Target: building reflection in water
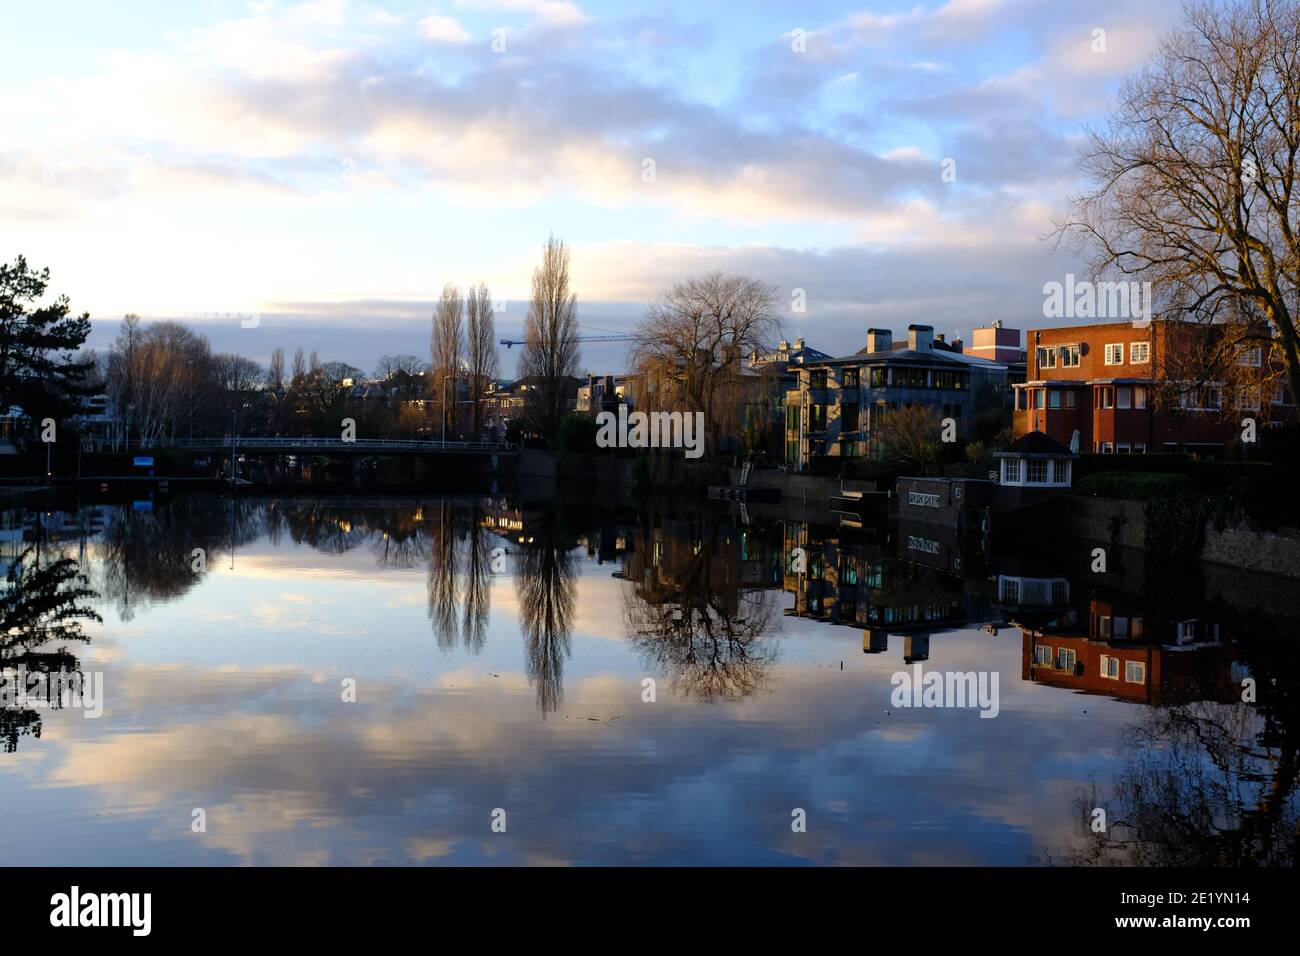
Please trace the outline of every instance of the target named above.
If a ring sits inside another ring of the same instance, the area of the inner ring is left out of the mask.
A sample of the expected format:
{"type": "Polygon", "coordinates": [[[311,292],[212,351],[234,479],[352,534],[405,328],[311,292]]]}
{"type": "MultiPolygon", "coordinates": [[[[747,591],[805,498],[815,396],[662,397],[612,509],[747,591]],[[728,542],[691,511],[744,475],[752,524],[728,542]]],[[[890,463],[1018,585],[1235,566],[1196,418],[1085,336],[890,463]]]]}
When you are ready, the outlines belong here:
{"type": "MultiPolygon", "coordinates": [[[[5,673],[78,669],[73,651],[96,598],[127,620],[158,602],[177,600],[197,585],[190,555],[203,547],[210,563],[227,559],[261,538],[310,547],[324,554],[367,553],[384,568],[427,569],[427,616],[439,648],[478,653],[488,639],[494,578],[509,573],[518,601],[522,665],[543,717],[561,708],[578,609],[580,572],[606,566],[620,579],[623,629],[651,675],[664,679],[674,694],[708,702],[744,699],[772,689],[779,676],[782,625],[788,617],[841,629],[868,654],[900,653],[902,662],[945,661],[944,635],[977,626],[1018,641],[1022,693],[1080,696],[1080,712],[1102,696],[1130,706],[1114,770],[1078,799],[1079,829],[1072,845],[1050,848],[1049,859],[1078,863],[1294,863],[1300,822],[1296,795],[1300,656],[1288,628],[1298,614],[1281,589],[1257,582],[1222,584],[1193,569],[1155,568],[1164,585],[1145,572],[1100,578],[1063,555],[995,554],[934,527],[892,527],[885,535],[778,516],[765,521],[718,511],[524,508],[494,497],[375,505],[341,500],[233,501],[195,497],[154,509],[106,506],[53,514],[7,513],[0,531],[6,584],[0,611],[0,665],[5,673]],[[1091,832],[1092,808],[1107,808],[1108,831],[1091,832]],[[1254,681],[1255,700],[1242,700],[1248,681],[1254,681]]],[[[4,708],[0,736],[9,751],[40,732],[40,714],[26,708],[4,708]]]]}

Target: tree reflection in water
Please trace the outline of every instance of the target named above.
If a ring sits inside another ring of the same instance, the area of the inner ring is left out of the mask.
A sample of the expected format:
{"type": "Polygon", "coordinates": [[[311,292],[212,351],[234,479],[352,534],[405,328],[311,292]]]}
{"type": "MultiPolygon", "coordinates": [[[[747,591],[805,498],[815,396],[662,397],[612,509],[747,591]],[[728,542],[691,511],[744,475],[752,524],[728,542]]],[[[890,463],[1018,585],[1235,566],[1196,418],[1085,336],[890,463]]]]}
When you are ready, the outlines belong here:
{"type": "Polygon", "coordinates": [[[521,628],[525,643],[527,676],[536,691],[538,705],[544,716],[555,711],[563,700],[563,666],[570,653],[576,595],[575,570],[572,549],[575,543],[564,533],[559,512],[549,511],[536,518],[524,522],[515,576],[521,628]]]}
{"type": "Polygon", "coordinates": [[[1242,656],[1259,694],[1255,703],[1222,703],[1201,699],[1169,707],[1143,707],[1139,719],[1127,731],[1121,750],[1125,765],[1108,792],[1099,786],[1075,799],[1082,837],[1077,845],[1056,856],[1052,861],[1080,865],[1200,866],[1296,865],[1300,860],[1300,802],[1297,798],[1300,710],[1293,676],[1300,654],[1282,632],[1241,621],[1248,640],[1242,656]],[[1092,832],[1093,808],[1105,808],[1108,826],[1105,833],[1092,832]]]}
{"type": "MultiPolygon", "coordinates": [[[[6,576],[4,593],[0,597],[0,669],[6,682],[16,682],[21,673],[73,672],[79,669],[78,659],[62,646],[50,651],[42,649],[52,643],[75,642],[88,643],[81,621],[101,621],[100,615],[86,604],[99,597],[73,559],[63,558],[43,564],[33,559],[34,547],[28,547],[12,563],[6,576]]],[[[5,752],[15,752],[20,736],[40,737],[41,719],[38,713],[25,708],[6,706],[0,709],[0,736],[5,752]]]]}
{"type": "Polygon", "coordinates": [[[208,565],[257,539],[266,529],[264,505],[246,500],[225,501],[216,498],[184,497],[152,510],[140,511],[126,506],[109,509],[100,539],[102,578],[101,587],[104,598],[116,607],[120,620],[131,621],[136,611],[156,602],[176,600],[186,594],[202,578],[194,569],[194,549],[202,549],[208,565]]]}
{"type": "Polygon", "coordinates": [[[488,533],[482,526],[484,513],[480,504],[454,505],[444,501],[427,509],[428,539],[427,612],[439,647],[444,650],[455,649],[458,639],[464,648],[475,654],[481,652],[486,638],[491,602],[490,546],[488,533]]]}
{"type": "Polygon", "coordinates": [[[637,532],[635,553],[628,566],[629,585],[623,591],[625,626],[649,667],[671,675],[674,691],[710,702],[742,698],[772,686],[771,670],[778,657],[777,643],[765,637],[777,616],[776,591],[740,586],[739,549],[733,530],[708,520],[702,527],[688,525],[665,529],[646,526],[637,532]]]}

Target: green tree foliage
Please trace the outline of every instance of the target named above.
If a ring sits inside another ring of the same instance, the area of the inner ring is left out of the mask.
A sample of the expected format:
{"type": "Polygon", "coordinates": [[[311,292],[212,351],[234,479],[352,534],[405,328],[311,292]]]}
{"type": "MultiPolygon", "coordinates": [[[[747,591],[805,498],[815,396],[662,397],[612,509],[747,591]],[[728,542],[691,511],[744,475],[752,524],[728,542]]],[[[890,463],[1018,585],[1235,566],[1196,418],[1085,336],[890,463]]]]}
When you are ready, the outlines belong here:
{"type": "Polygon", "coordinates": [[[35,421],[49,416],[60,421],[78,411],[80,396],[90,394],[96,389],[86,382],[94,362],[77,361],[74,353],[85,343],[90,331],[89,314],[71,315],[68,297],[62,296],[47,304],[41,305],[49,283],[49,270],[32,270],[24,257],[18,256],[12,264],[0,265],[0,411],[16,405],[35,421]]]}

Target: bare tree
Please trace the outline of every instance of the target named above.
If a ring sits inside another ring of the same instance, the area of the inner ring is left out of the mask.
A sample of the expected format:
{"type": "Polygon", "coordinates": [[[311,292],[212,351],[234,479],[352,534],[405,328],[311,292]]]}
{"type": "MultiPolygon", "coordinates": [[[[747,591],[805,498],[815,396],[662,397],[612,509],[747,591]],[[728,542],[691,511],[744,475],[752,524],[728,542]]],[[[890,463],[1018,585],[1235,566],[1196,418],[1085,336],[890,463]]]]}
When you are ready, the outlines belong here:
{"type": "Polygon", "coordinates": [[[1075,200],[1071,214],[1057,224],[1057,234],[1093,248],[1093,274],[1138,276],[1154,284],[1161,318],[1182,318],[1226,328],[1204,339],[1207,367],[1232,365],[1235,353],[1262,346],[1266,370],[1278,356],[1294,397],[1300,397],[1300,344],[1296,324],[1300,263],[1300,203],[1296,189],[1297,155],[1300,151],[1300,5],[1294,0],[1231,0],[1227,4],[1195,3],[1186,9],[1186,23],[1163,41],[1151,63],[1122,86],[1117,106],[1105,128],[1090,134],[1081,165],[1095,183],[1091,191],[1075,200]]]}
{"type": "Polygon", "coordinates": [[[907,405],[882,415],[878,422],[873,422],[872,433],[873,441],[879,441],[881,458],[905,469],[923,475],[926,468],[938,460],[940,421],[937,413],[931,406],[917,405],[907,405]]]}
{"type": "Polygon", "coordinates": [[[198,416],[201,424],[205,424],[212,413],[211,403],[204,401],[217,387],[208,340],[176,322],[157,322],[143,330],[128,316],[109,355],[107,383],[110,400],[144,443],[159,443],[173,439],[198,416]]]}
{"type": "Polygon", "coordinates": [[[559,423],[565,411],[569,380],[577,374],[580,354],[577,338],[576,297],[569,289],[569,249],[552,235],[544,246],[542,263],[533,272],[531,296],[524,328],[524,345],[519,365],[519,377],[532,379],[525,411],[529,429],[552,442],[558,437],[559,423]]]}
{"type": "Polygon", "coordinates": [[[494,318],[488,287],[481,282],[469,289],[466,298],[467,324],[467,375],[472,413],[472,436],[477,439],[481,431],[484,417],[483,398],[491,382],[496,379],[498,372],[498,358],[496,348],[494,318]]]}
{"type": "Polygon", "coordinates": [[[638,380],[637,399],[641,407],[704,413],[710,448],[717,448],[719,435],[732,432],[738,410],[743,407],[743,357],[756,350],[763,351],[780,332],[775,288],[751,278],[714,273],[677,284],[658,303],[652,306],[636,330],[638,337],[630,359],[638,380]]]}
{"type": "Polygon", "coordinates": [[[282,348],[276,348],[272,354],[268,368],[266,380],[267,390],[277,394],[284,388],[285,362],[285,356],[282,348]]]}
{"type": "Polygon", "coordinates": [[[298,348],[295,353],[292,372],[291,382],[298,385],[305,377],[308,371],[302,348],[298,348]]]}
{"type": "Polygon", "coordinates": [[[464,349],[464,336],[463,331],[464,305],[459,288],[451,283],[445,285],[433,316],[431,350],[432,388],[436,390],[433,396],[440,410],[443,421],[454,430],[456,421],[455,412],[456,384],[455,379],[460,375],[464,349]],[[448,379],[453,379],[450,390],[445,384],[448,379]]]}

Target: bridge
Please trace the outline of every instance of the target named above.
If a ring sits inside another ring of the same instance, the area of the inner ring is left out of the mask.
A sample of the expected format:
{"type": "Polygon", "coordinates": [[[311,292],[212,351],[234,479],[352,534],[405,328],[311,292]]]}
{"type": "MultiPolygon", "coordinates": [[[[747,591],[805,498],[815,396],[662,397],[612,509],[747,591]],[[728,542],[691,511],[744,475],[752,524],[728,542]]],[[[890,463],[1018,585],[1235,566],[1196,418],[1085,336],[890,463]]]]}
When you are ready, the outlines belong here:
{"type": "Polygon", "coordinates": [[[257,437],[237,438],[223,437],[180,439],[168,442],[129,443],[129,447],[141,450],[186,449],[229,452],[232,448],[240,452],[262,452],[280,454],[343,453],[392,454],[462,454],[467,455],[508,454],[516,451],[516,446],[504,442],[380,439],[355,439],[307,437],[257,437]]]}

